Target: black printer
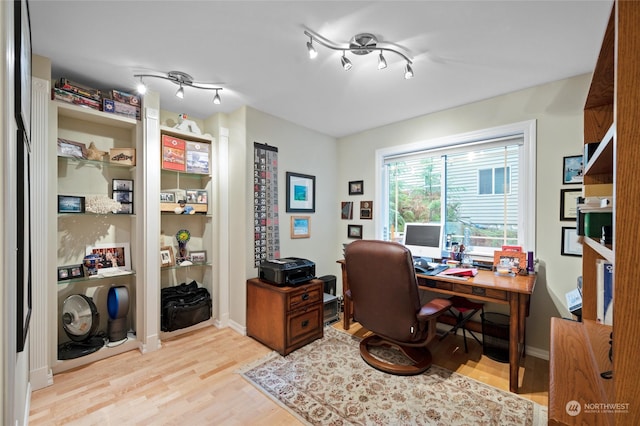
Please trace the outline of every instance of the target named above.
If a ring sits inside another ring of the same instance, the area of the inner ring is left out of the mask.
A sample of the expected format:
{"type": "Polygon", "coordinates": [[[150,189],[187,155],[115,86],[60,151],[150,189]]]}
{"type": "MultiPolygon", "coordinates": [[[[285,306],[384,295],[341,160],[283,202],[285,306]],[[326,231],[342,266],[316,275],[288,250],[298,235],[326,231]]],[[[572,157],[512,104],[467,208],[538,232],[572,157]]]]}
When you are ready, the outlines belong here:
{"type": "Polygon", "coordinates": [[[292,286],[307,282],[315,278],[315,263],[309,260],[295,257],[290,257],[286,258],[263,260],[259,267],[259,278],[263,280],[279,286],[292,286]]]}

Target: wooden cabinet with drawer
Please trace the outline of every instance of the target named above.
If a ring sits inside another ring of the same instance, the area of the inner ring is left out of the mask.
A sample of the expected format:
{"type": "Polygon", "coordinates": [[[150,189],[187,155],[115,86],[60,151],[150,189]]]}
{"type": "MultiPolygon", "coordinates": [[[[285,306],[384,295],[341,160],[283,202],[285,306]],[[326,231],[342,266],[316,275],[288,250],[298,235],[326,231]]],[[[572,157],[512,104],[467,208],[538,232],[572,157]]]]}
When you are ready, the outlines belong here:
{"type": "Polygon", "coordinates": [[[269,347],[279,352],[283,356],[323,336],[323,281],[314,279],[309,282],[293,287],[280,287],[261,280],[257,278],[247,280],[247,335],[254,338],[269,347]]]}

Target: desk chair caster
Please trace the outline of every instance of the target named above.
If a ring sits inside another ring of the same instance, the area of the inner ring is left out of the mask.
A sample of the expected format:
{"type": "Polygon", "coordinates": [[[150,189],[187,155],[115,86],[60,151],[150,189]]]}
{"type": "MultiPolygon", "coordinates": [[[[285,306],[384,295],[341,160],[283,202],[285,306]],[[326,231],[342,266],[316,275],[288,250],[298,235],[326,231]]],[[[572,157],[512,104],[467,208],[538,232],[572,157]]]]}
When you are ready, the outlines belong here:
{"type": "Polygon", "coordinates": [[[439,339],[441,341],[449,335],[457,333],[458,329],[462,329],[463,333],[465,353],[468,353],[468,347],[466,337],[466,331],[482,346],[482,344],[476,335],[466,327],[466,323],[475,315],[480,311],[484,314],[484,305],[485,304],[471,301],[466,298],[459,296],[454,296],[448,299],[451,303],[451,306],[448,310],[451,315],[456,319],[456,323],[449,331],[442,335],[439,339]]]}

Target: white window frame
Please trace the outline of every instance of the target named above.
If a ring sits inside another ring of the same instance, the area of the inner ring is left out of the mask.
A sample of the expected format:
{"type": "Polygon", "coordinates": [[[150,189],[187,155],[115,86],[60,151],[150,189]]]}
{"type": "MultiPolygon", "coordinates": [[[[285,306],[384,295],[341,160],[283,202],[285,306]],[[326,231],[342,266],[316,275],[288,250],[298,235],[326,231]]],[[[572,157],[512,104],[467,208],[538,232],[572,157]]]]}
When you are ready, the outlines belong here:
{"type": "Polygon", "coordinates": [[[478,196],[486,196],[503,195],[506,193],[496,193],[495,189],[496,182],[495,173],[497,169],[507,169],[509,178],[508,183],[506,194],[507,195],[511,194],[511,190],[512,182],[511,184],[512,172],[510,166],[501,166],[499,167],[489,167],[477,170],[477,190],[476,192],[478,196]],[[480,193],[480,171],[491,170],[491,193],[480,193]]]}
{"type": "Polygon", "coordinates": [[[388,199],[387,189],[384,184],[384,168],[385,158],[393,156],[406,155],[422,151],[446,148],[452,148],[459,145],[471,145],[475,143],[481,144],[485,141],[521,135],[523,139],[522,151],[519,156],[519,168],[520,178],[518,184],[518,200],[520,208],[518,219],[518,245],[522,246],[525,250],[536,251],[536,213],[535,209],[536,193],[536,120],[529,120],[520,122],[464,133],[389,147],[375,150],[375,187],[374,204],[380,206],[380,213],[374,217],[375,238],[381,240],[388,236],[388,209],[384,208],[388,199]]]}

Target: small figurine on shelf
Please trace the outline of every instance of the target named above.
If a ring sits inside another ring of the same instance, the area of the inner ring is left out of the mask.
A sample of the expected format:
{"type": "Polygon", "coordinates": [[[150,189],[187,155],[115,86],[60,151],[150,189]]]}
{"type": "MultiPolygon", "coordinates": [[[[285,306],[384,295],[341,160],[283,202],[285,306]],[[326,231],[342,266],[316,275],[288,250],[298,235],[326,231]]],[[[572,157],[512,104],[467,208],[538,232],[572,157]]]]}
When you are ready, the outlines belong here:
{"type": "Polygon", "coordinates": [[[178,124],[174,128],[181,130],[188,131],[192,133],[198,134],[202,134],[200,129],[198,125],[193,120],[189,120],[187,114],[178,114],[178,124]]]}
{"type": "Polygon", "coordinates": [[[91,142],[87,150],[87,159],[97,161],[102,161],[104,156],[108,154],[108,152],[97,149],[94,142],[91,142]]]}

